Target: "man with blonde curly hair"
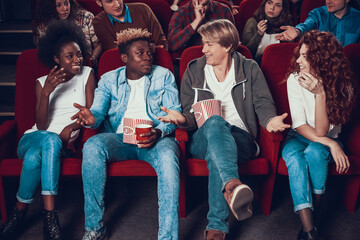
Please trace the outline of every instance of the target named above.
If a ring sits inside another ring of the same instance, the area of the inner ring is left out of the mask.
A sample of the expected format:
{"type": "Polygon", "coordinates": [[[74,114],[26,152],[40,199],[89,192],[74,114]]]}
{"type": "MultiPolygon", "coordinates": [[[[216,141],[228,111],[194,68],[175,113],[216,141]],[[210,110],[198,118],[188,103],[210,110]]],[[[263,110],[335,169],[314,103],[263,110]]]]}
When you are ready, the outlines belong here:
{"type": "Polygon", "coordinates": [[[168,69],[158,66],[152,65],[153,57],[149,38],[151,34],[147,30],[137,29],[127,29],[117,34],[117,43],[121,59],[126,65],[104,74],[101,78],[95,91],[93,106],[89,109],[76,104],[80,111],[73,118],[78,118],[77,122],[92,128],[97,128],[103,122],[105,132],[93,136],[84,144],[82,171],[85,204],[84,208],[85,214],[85,232],[83,240],[96,239],[106,239],[106,230],[103,223],[104,203],[104,190],[106,178],[106,163],[112,161],[120,161],[132,159],[137,159],[148,162],[155,170],[158,178],[158,188],[159,224],[158,239],[178,239],[178,210],[179,188],[179,149],[173,137],[169,136],[175,129],[175,125],[162,122],[156,118],[166,114],[161,110],[162,105],[170,109],[181,111],[179,98],[174,76],[168,69]],[[150,120],[155,124],[150,133],[143,134],[148,139],[137,141],[137,145],[123,143],[123,125],[125,117],[150,120]]]}

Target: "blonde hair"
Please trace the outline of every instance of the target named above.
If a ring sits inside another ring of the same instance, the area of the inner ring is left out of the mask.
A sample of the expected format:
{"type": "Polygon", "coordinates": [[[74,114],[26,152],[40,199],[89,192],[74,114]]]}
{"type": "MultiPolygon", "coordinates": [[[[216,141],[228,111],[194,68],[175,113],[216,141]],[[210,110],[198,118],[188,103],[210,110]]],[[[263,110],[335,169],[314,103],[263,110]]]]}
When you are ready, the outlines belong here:
{"type": "Polygon", "coordinates": [[[119,49],[120,53],[124,53],[127,54],[128,50],[132,43],[136,41],[143,40],[148,41],[150,44],[150,38],[151,34],[147,29],[135,28],[128,28],[128,29],[121,31],[117,34],[117,41],[115,41],[119,49]]]}
{"type": "Polygon", "coordinates": [[[236,28],[232,22],[226,19],[217,19],[219,20],[214,20],[207,23],[199,27],[198,32],[201,36],[209,39],[219,44],[224,47],[228,47],[231,46],[230,53],[233,53],[237,48],[240,43],[239,33],[238,32],[236,28]]]}

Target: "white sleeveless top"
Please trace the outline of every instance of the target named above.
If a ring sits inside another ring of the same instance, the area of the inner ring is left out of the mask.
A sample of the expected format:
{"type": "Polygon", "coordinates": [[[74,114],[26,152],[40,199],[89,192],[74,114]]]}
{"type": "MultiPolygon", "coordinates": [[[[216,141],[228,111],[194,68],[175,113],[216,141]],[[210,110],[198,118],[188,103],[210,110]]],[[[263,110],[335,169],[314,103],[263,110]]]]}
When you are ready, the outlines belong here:
{"type": "MultiPolygon", "coordinates": [[[[85,88],[92,68],[83,65],[81,72],[73,77],[72,79],[64,83],[60,83],[50,95],[49,98],[49,111],[48,120],[49,124],[46,130],[55,133],[60,134],[63,129],[70,124],[77,120],[71,120],[71,117],[77,113],[78,109],[73,106],[73,103],[77,103],[83,106],[87,105],[86,104],[86,93],[85,88]]],[[[43,88],[44,86],[47,75],[37,79],[43,88]]],[[[72,132],[71,136],[71,140],[74,140],[79,134],[79,130],[72,132]]],[[[34,132],[38,130],[36,124],[30,129],[24,132],[26,133],[34,132]]]]}

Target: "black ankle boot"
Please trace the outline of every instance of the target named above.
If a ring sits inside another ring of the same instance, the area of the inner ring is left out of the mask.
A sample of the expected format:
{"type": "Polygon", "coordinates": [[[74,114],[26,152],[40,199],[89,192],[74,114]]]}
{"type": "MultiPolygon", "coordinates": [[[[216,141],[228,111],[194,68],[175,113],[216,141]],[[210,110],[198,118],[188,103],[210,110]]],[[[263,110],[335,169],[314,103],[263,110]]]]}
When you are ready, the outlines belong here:
{"type": "Polygon", "coordinates": [[[27,212],[27,207],[23,210],[18,209],[15,207],[9,219],[5,224],[1,230],[0,235],[0,239],[3,240],[9,240],[16,239],[16,238],[20,231],[19,231],[23,226],[25,217],[27,212]]]}
{"type": "Polygon", "coordinates": [[[297,239],[298,240],[318,240],[320,239],[318,235],[318,230],[314,227],[313,229],[308,232],[304,232],[302,227],[300,231],[298,234],[297,239]]]}
{"type": "Polygon", "coordinates": [[[61,240],[62,238],[59,221],[58,216],[58,212],[55,210],[51,211],[43,210],[43,232],[44,240],[61,240]]]}

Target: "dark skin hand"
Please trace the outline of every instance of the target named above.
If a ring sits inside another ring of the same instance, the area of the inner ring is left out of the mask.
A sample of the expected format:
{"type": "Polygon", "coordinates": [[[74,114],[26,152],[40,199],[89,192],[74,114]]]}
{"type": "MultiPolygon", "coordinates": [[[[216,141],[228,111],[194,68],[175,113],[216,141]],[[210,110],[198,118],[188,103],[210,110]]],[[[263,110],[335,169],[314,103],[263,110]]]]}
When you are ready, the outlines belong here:
{"type": "MultiPolygon", "coordinates": [[[[79,124],[86,126],[91,126],[95,123],[95,119],[90,110],[87,108],[78,104],[74,103],[74,106],[79,109],[79,112],[73,116],[72,116],[71,120],[77,119],[76,123],[79,124]]],[[[162,133],[161,130],[157,129],[152,129],[151,132],[144,133],[139,136],[144,137],[149,137],[148,139],[137,141],[137,144],[139,148],[147,148],[153,146],[156,142],[159,137],[161,137],[162,133]]]]}
{"type": "Polygon", "coordinates": [[[138,141],[137,142],[138,148],[148,148],[154,145],[159,137],[161,137],[162,133],[161,130],[157,129],[152,129],[151,131],[146,133],[140,134],[140,137],[150,137],[144,140],[138,141]]]}

